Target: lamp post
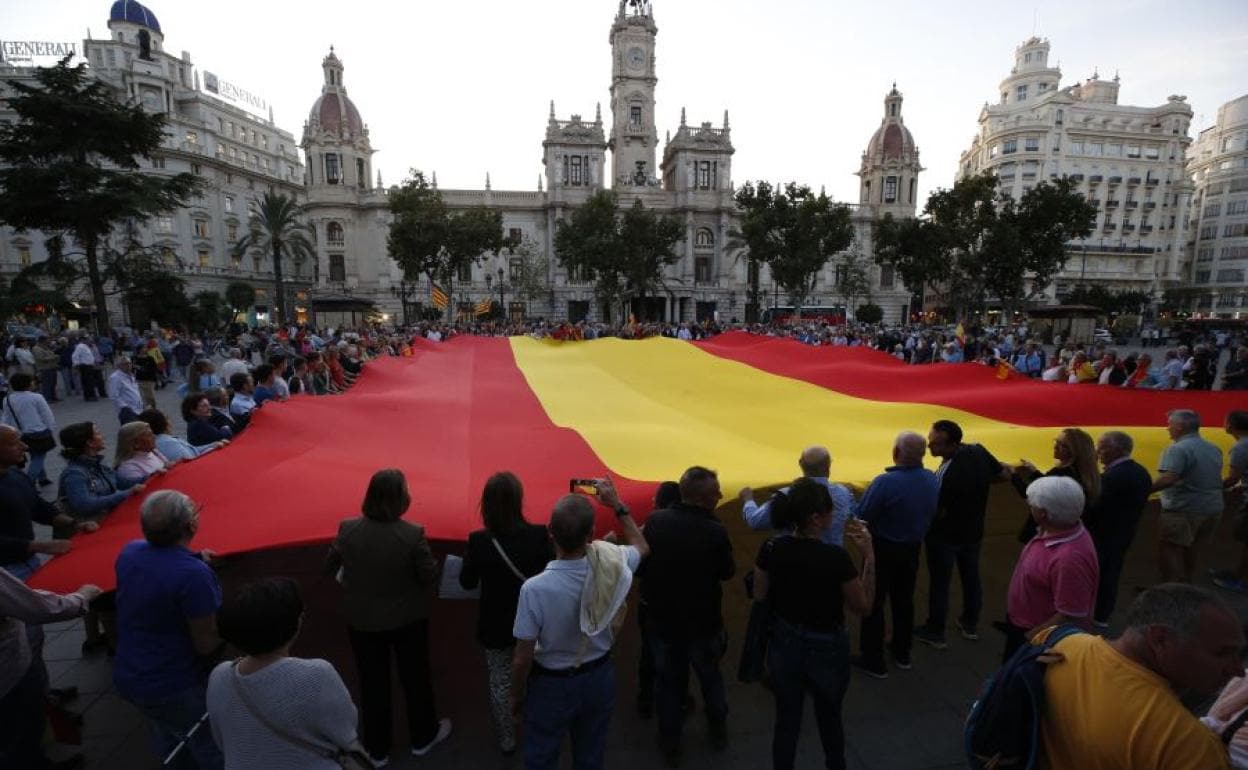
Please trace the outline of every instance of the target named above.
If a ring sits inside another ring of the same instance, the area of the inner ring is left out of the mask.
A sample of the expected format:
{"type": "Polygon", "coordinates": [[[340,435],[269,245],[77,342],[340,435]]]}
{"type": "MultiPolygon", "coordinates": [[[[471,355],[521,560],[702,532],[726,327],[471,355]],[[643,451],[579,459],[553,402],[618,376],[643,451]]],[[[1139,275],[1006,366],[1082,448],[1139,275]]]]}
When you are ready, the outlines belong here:
{"type": "Polygon", "coordinates": [[[505,275],[503,267],[497,268],[498,282],[498,287],[500,294],[500,309],[503,313],[506,320],[510,320],[510,314],[507,310],[505,296],[508,287],[505,281],[505,275]]]}
{"type": "Polygon", "coordinates": [[[391,291],[392,295],[400,300],[401,304],[403,323],[405,327],[410,325],[409,312],[409,300],[415,296],[418,290],[418,285],[415,283],[408,283],[405,278],[402,278],[398,287],[391,287],[391,291]]]}

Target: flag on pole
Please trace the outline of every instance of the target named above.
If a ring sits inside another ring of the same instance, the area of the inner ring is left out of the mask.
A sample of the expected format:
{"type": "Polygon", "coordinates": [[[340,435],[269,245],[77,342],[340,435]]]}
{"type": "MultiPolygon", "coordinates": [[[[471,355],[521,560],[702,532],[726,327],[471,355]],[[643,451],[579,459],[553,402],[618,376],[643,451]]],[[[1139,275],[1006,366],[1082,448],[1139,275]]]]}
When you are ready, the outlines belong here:
{"type": "Polygon", "coordinates": [[[473,316],[478,317],[488,314],[492,308],[492,299],[487,298],[478,302],[474,305],[473,316]]]}
{"type": "Polygon", "coordinates": [[[963,324],[960,321],[956,328],[955,332],[955,336],[957,340],[960,345],[965,345],[965,338],[966,336],[963,324]]]}
{"type": "Polygon", "coordinates": [[[430,284],[430,296],[432,304],[437,308],[444,311],[449,305],[449,297],[441,287],[431,281],[430,284]]]}

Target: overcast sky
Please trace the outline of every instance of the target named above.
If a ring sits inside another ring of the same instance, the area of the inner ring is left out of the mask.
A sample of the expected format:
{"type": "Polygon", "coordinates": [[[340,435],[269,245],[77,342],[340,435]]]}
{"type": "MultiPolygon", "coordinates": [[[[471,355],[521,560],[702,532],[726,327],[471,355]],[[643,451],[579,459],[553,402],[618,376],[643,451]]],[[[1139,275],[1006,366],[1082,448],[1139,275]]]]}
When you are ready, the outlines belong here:
{"type": "MultiPolygon", "coordinates": [[[[794,180],[825,188],[837,199],[856,203],[860,155],[883,114],[882,98],[894,80],[905,96],[903,115],[922,152],[921,195],[951,184],[959,153],[969,145],[980,108],[1012,66],[1014,48],[1034,32],[1052,41],[1051,62],[1061,61],[1063,87],[1088,77],[1096,67],[1104,78],[1120,72],[1122,104],[1155,106],[1172,94],[1186,94],[1196,114],[1194,130],[1213,124],[1219,105],[1248,91],[1248,6],[1244,0],[1114,0],[1031,3],[933,0],[858,2],[823,0],[653,0],[657,37],[657,122],[660,139],[678,125],[682,105],[691,123],[720,120],[730,110],[736,184],[751,179],[794,180]]],[[[161,22],[168,52],[190,51],[195,64],[269,100],[278,125],[298,137],[322,82],[320,62],[332,43],[345,66],[344,83],[371,131],[375,161],[387,184],[399,182],[411,168],[437,172],[441,187],[481,188],[489,171],[494,189],[535,190],[550,99],[562,119],[575,112],[591,118],[600,101],[609,124],[610,51],[608,35],[617,0],[386,2],[379,0],[277,2],[222,0],[209,4],[154,0],[148,5],[161,22]]],[[[107,36],[108,0],[0,0],[0,39],[72,41],[107,36]]]]}

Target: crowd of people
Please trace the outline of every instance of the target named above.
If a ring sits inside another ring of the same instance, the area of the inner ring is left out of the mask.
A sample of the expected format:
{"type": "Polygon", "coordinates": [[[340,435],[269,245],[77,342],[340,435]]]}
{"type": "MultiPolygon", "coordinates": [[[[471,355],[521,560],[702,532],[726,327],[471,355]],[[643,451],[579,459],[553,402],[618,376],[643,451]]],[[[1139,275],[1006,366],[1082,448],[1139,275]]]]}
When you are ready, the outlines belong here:
{"type": "MultiPolygon", "coordinates": [[[[1004,464],[949,419],[897,437],[888,469],[861,490],[833,481],[831,452],[817,445],[800,452],[798,480],[762,501],[741,489],[741,516],[749,528],[769,532],[746,577],[753,604],[740,671],[763,680],[774,703],[773,767],[794,768],[806,695],[810,695],[827,767],[845,767],[843,710],[852,671],[876,680],[914,667],[913,644],[948,650],[951,585],[956,567],[963,596],[952,630],[967,644],[981,641],[984,588],[979,570],[990,485],[1011,483],[1031,510],[1018,535],[1024,545],[1005,595],[1007,615],[992,624],[1002,635],[1002,662],[1056,625],[1086,630],[1057,644],[1069,664],[1044,680],[1052,699],[1043,736],[1049,767],[1146,767],[1248,767],[1248,728],[1226,748],[1218,738],[1248,705],[1242,626],[1220,597],[1189,586],[1232,489],[1241,562],[1213,575],[1218,587],[1248,594],[1248,509],[1241,495],[1248,472],[1248,411],[1231,411],[1223,428],[1235,439],[1226,474],[1221,449],[1201,436],[1197,412],[1177,409],[1167,419],[1172,443],[1151,471],[1132,459],[1132,436],[1112,430],[1096,438],[1074,427],[1055,436],[1052,468],[1004,464]],[[1149,497],[1160,492],[1159,585],[1134,599],[1121,637],[1105,641],[1125,558],[1149,497]],[[1140,706],[1129,718],[1105,719],[1092,706],[1112,691],[1129,692],[1140,706]],[[1186,687],[1222,697],[1201,724],[1173,695],[1186,687]],[[915,589],[923,553],[930,583],[926,619],[916,624],[915,589]],[[850,616],[861,617],[854,655],[850,616]],[[940,463],[934,472],[923,467],[927,453],[940,463]]],[[[194,499],[172,489],[146,494],[139,512],[143,536],[117,555],[115,593],[89,585],[63,597],[30,590],[24,583],[49,557],[68,552],[72,534],[96,532],[103,517],[171,466],[229,446],[267,401],[344,392],[373,357],[413,355],[418,336],[434,344],[461,333],[510,334],[513,326],[461,328],[428,324],[397,333],[248,332],[218,346],[191,336],[126,341],[76,340],[82,362],[60,384],[104,393],[113,402],[119,422],[110,465],[102,425],[81,421],[58,430],[37,372],[13,371],[0,423],[0,766],[48,767],[40,742],[48,683],[40,624],[82,615],[86,631],[82,654],[110,653],[117,692],[141,711],[155,735],[155,751],[175,768],[338,767],[351,755],[379,767],[392,758],[391,660],[401,686],[412,756],[424,756],[450,737],[453,725],[437,708],[429,640],[431,606],[442,567],[420,525],[404,519],[412,501],[402,472],[389,468],[373,475],[357,516],[344,520],[327,553],[326,568],[342,586],[347,630],[360,687],[357,705],[333,664],[290,656],[305,610],[297,583],[277,576],[223,594],[210,552],[193,548],[199,512],[194,499]],[[155,403],[154,390],[181,389],[185,438],[155,403]],[[65,461],[54,504],[43,498],[47,453],[59,446],[65,461]],[[52,527],[51,538],[36,537],[35,522],[52,527]]],[[[481,529],[470,534],[458,576],[462,589],[479,591],[477,639],[483,651],[488,711],[502,754],[521,753],[526,768],[554,768],[569,737],[575,767],[602,767],[617,695],[612,653],[626,618],[634,583],[642,647],[638,671],[639,715],[655,718],[661,760],[674,768],[685,759],[691,673],[698,679],[708,745],[714,752],[728,749],[730,708],[722,668],[727,649],[722,586],[738,572],[727,530],[717,517],[722,495],[716,471],[696,465],[658,488],[642,529],[607,478],[556,502],[544,527],[525,520],[523,481],[507,471],[492,475],[480,493],[481,529]],[[605,539],[594,539],[595,505],[615,511],[620,526],[605,539]]],[[[719,333],[716,326],[695,324],[638,330],[692,340],[719,333]]],[[[536,332],[567,340],[605,337],[611,329],[566,325],[536,332]]],[[[1003,359],[1002,339],[956,344],[978,360],[1003,359]]],[[[1088,352],[1065,345],[1071,364],[1077,372],[1088,352]]],[[[880,336],[870,343],[886,350],[909,344],[880,336]]],[[[793,329],[759,328],[754,333],[801,337],[793,329]]]]}

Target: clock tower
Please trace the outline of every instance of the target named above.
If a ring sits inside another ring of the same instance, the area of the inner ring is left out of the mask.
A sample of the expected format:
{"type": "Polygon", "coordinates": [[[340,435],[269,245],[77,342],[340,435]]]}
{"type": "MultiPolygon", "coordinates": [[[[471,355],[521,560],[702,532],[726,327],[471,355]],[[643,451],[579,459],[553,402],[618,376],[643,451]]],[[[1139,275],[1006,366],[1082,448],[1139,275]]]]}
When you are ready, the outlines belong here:
{"type": "Polygon", "coordinates": [[[649,0],[622,0],[609,36],[612,49],[612,82],[610,90],[613,124],[608,145],[612,152],[612,186],[620,187],[657,185],[656,149],[658,140],[655,124],[655,40],[657,33],[649,0]]]}

